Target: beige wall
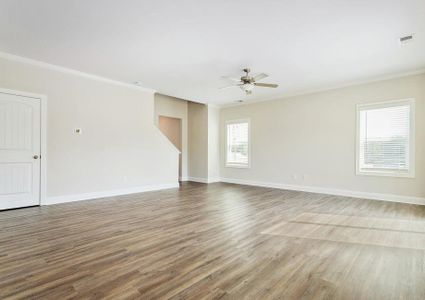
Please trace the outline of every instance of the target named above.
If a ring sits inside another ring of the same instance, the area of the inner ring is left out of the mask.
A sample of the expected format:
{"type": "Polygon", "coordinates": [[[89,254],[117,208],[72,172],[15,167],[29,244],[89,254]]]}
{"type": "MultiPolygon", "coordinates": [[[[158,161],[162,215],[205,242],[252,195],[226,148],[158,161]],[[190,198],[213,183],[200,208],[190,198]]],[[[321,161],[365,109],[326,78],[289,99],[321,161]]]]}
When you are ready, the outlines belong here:
{"type": "Polygon", "coordinates": [[[221,109],[221,177],[251,181],[326,188],[419,197],[425,197],[425,75],[413,76],[339,89],[331,91],[285,99],[225,108],[221,109]],[[416,175],[415,179],[369,176],[357,176],[355,171],[356,104],[407,98],[416,98],[416,175]],[[251,169],[224,168],[224,128],[226,120],[249,118],[251,122],[251,169]]]}
{"type": "Polygon", "coordinates": [[[188,102],[188,125],[189,147],[189,179],[198,179],[207,180],[208,176],[208,106],[206,105],[192,102],[188,102]]]}
{"type": "Polygon", "coordinates": [[[153,124],[153,94],[138,90],[18,62],[0,59],[0,87],[48,96],[47,161],[47,196],[76,195],[80,194],[129,189],[137,187],[177,183],[178,169],[178,153],[153,124]],[[76,135],[73,131],[77,127],[82,128],[82,135],[76,135]]]}
{"type": "Polygon", "coordinates": [[[182,161],[182,173],[181,175],[182,179],[186,179],[188,175],[188,101],[181,99],[168,96],[156,93],[154,98],[155,98],[154,112],[155,124],[159,125],[158,124],[159,116],[166,116],[181,119],[182,133],[181,159],[182,161]]]}
{"type": "Polygon", "coordinates": [[[211,182],[215,181],[219,181],[220,173],[220,141],[219,137],[220,129],[219,131],[220,126],[219,121],[220,123],[220,108],[212,106],[208,106],[208,181],[211,182]]]}

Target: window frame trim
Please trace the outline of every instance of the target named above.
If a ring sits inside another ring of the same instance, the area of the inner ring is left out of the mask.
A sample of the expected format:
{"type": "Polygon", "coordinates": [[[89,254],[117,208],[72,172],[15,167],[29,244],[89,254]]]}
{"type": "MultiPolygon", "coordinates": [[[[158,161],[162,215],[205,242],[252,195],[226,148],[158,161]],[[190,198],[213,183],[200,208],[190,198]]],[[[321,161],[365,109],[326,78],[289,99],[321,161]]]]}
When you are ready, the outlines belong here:
{"type": "Polygon", "coordinates": [[[225,123],[225,159],[224,164],[226,168],[232,168],[247,169],[251,168],[251,122],[249,118],[243,118],[245,119],[241,119],[227,120],[225,123]],[[247,123],[248,125],[248,164],[228,163],[228,155],[227,151],[228,147],[228,125],[233,124],[237,124],[240,123],[247,123]]]}
{"type": "Polygon", "coordinates": [[[367,176],[400,177],[401,178],[415,178],[415,149],[416,145],[415,140],[415,98],[408,98],[404,99],[386,101],[369,103],[362,103],[356,105],[356,153],[356,175],[360,176],[364,175],[367,176]],[[410,106],[410,112],[409,119],[410,117],[409,144],[409,167],[408,172],[401,172],[396,170],[387,169],[389,170],[377,169],[379,168],[369,170],[361,169],[360,164],[360,112],[366,110],[392,107],[406,105],[406,104],[410,106]]]}

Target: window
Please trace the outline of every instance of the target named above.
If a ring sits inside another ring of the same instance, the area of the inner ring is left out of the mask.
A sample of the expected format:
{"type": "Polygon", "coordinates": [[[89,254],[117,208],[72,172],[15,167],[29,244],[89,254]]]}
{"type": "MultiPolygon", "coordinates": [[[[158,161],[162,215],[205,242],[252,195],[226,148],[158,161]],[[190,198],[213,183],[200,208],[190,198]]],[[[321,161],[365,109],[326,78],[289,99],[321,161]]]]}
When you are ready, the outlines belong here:
{"type": "Polygon", "coordinates": [[[414,177],[414,113],[414,99],[409,100],[405,100],[371,104],[358,105],[357,110],[357,174],[375,175],[401,177],[414,177]]]}
{"type": "Polygon", "coordinates": [[[250,153],[249,136],[250,124],[249,120],[240,120],[236,121],[230,121],[226,123],[226,136],[227,140],[226,147],[226,166],[231,167],[243,167],[248,168],[250,165],[249,151],[250,153]]]}

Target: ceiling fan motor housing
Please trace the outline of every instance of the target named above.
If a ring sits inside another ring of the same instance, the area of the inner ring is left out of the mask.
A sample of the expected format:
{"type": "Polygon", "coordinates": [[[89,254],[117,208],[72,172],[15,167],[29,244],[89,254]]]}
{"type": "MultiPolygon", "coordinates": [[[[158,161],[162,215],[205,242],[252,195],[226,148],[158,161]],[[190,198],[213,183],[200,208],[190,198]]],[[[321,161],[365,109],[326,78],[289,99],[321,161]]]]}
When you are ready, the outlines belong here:
{"type": "Polygon", "coordinates": [[[252,71],[248,68],[246,68],[242,70],[246,73],[246,75],[241,77],[241,81],[244,83],[252,83],[254,81],[253,77],[249,76],[249,72],[252,71]]]}

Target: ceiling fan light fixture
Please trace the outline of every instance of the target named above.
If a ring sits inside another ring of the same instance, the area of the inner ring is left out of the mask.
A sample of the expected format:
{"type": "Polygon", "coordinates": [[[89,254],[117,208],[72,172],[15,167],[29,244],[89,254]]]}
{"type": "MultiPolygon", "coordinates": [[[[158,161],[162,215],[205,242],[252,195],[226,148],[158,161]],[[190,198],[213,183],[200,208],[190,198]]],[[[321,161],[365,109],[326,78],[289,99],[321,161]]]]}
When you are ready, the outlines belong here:
{"type": "Polygon", "coordinates": [[[255,86],[253,84],[249,83],[245,83],[239,87],[244,91],[250,93],[248,92],[252,92],[252,90],[253,90],[255,86]]]}
{"type": "Polygon", "coordinates": [[[257,74],[256,76],[251,76],[249,75],[250,69],[246,68],[242,70],[246,74],[238,79],[232,77],[226,76],[222,76],[222,78],[228,79],[237,83],[229,86],[226,86],[219,89],[225,89],[234,87],[238,87],[243,91],[244,91],[246,95],[250,95],[256,86],[260,87],[271,88],[277,88],[278,86],[277,84],[261,83],[257,81],[265,78],[269,76],[268,75],[264,73],[257,74]]]}

